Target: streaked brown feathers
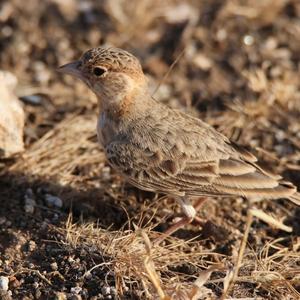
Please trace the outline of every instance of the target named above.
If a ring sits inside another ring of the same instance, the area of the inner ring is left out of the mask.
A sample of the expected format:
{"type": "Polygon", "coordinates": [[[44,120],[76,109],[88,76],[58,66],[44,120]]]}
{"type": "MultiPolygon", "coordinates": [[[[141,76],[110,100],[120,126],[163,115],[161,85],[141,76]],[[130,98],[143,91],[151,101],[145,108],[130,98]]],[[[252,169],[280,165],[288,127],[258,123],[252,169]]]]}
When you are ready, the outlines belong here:
{"type": "Polygon", "coordinates": [[[98,96],[101,112],[98,125],[98,136],[105,149],[107,157],[111,165],[125,175],[130,182],[139,188],[178,196],[227,195],[234,195],[252,198],[287,198],[299,205],[300,197],[293,184],[281,181],[281,177],[273,174],[259,166],[256,158],[251,152],[232,142],[226,137],[204,122],[180,111],[172,109],[154,100],[149,93],[147,86],[147,81],[143,73],[138,59],[129,53],[120,49],[99,47],[88,51],[83,55],[79,64],[81,73],[79,77],[84,80],[98,96]],[[94,66],[104,66],[107,71],[104,77],[96,78],[91,71],[94,66]]]}

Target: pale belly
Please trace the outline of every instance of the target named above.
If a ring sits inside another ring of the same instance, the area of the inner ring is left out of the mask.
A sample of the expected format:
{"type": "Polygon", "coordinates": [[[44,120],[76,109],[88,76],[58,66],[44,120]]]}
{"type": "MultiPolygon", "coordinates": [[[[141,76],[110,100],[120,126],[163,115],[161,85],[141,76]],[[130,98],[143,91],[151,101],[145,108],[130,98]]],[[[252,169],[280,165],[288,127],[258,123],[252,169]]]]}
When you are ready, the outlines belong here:
{"type": "Polygon", "coordinates": [[[99,116],[97,122],[97,129],[96,127],[97,133],[97,138],[100,145],[104,146],[105,143],[104,138],[103,132],[107,122],[106,121],[106,117],[105,113],[101,112],[99,116]]]}

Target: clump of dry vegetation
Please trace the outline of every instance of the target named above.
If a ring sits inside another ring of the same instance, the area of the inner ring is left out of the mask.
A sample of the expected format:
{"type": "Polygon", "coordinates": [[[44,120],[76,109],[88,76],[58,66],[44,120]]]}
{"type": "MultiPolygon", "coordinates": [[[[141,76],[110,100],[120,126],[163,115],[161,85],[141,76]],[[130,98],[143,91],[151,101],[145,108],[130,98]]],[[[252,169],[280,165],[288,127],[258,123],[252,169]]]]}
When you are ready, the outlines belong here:
{"type": "Polygon", "coordinates": [[[300,44],[300,3],[296,0],[242,1],[238,0],[188,1],[83,1],[30,0],[26,5],[20,0],[6,1],[0,3],[0,54],[1,68],[17,75],[19,82],[17,93],[24,103],[26,117],[24,153],[12,159],[1,159],[0,164],[0,275],[9,278],[9,291],[0,291],[2,297],[17,299],[134,299],[300,299],[300,210],[286,201],[267,201],[255,204],[257,208],[293,229],[292,233],[284,232],[254,218],[238,275],[234,278],[239,247],[247,225],[247,204],[241,199],[209,199],[199,214],[206,222],[202,229],[194,223],[157,246],[152,243],[178,214],[179,210],[172,199],[139,191],[130,186],[108,166],[95,135],[97,108],[95,98],[83,84],[56,72],[57,66],[78,57],[84,50],[104,43],[127,49],[140,58],[156,99],[200,117],[238,143],[251,146],[263,164],[300,187],[300,84],[299,80],[300,44]],[[47,200],[57,196],[63,200],[63,209],[47,200]]]}

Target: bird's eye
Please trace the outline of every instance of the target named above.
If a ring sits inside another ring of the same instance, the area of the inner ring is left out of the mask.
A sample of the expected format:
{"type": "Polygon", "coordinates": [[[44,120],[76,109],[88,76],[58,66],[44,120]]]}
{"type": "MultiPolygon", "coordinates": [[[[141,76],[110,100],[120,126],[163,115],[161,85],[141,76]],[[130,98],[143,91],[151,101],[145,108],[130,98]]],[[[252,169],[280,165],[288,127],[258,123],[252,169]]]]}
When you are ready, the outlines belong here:
{"type": "Polygon", "coordinates": [[[93,71],[94,75],[96,75],[98,77],[102,76],[107,70],[104,68],[98,67],[94,67],[93,71]]]}

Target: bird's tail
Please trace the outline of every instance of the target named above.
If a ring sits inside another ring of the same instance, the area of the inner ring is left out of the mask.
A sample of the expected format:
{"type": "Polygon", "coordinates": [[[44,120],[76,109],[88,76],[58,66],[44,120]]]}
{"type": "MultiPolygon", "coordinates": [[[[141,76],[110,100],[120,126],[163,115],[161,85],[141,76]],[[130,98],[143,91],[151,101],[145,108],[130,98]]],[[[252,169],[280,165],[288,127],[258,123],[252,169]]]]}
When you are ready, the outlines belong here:
{"type": "Polygon", "coordinates": [[[299,206],[300,206],[300,193],[298,192],[295,193],[287,198],[295,204],[299,206]]]}

